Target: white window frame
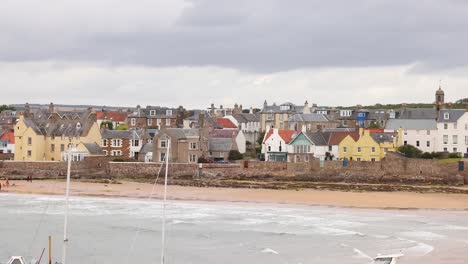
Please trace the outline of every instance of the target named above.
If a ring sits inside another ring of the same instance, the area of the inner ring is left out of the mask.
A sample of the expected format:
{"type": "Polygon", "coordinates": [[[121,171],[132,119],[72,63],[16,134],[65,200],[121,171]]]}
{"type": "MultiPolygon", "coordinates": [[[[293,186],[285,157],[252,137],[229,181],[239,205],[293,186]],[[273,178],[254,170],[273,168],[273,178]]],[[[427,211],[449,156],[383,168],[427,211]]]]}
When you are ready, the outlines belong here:
{"type": "Polygon", "coordinates": [[[166,110],[166,116],[172,116],[173,112],[172,110],[166,110]]]}
{"type": "Polygon", "coordinates": [[[197,150],[198,148],[198,143],[196,142],[190,142],[189,148],[190,147],[189,149],[192,150],[197,150]]]}
{"type": "Polygon", "coordinates": [[[167,157],[166,153],[164,152],[160,152],[159,158],[160,162],[164,162],[166,157],[167,157]],[[164,156],[164,160],[163,158],[164,156]]]}
{"type": "Polygon", "coordinates": [[[102,141],[102,145],[103,147],[107,147],[109,145],[107,144],[108,140],[107,139],[103,139],[102,141]]]}
{"type": "Polygon", "coordinates": [[[152,120],[153,119],[149,118],[147,120],[147,125],[150,126],[152,125],[152,120]]]}
{"type": "Polygon", "coordinates": [[[159,143],[159,147],[162,148],[167,148],[167,140],[160,140],[159,143]]]}
{"type": "Polygon", "coordinates": [[[195,154],[189,154],[189,162],[192,163],[197,163],[198,161],[198,156],[195,154]]]}
{"type": "Polygon", "coordinates": [[[150,116],[156,116],[156,110],[150,110],[150,116]]]}
{"type": "Polygon", "coordinates": [[[131,125],[134,126],[136,125],[136,118],[131,118],[131,125]]]}
{"type": "Polygon", "coordinates": [[[449,136],[447,135],[443,135],[443,144],[446,145],[448,144],[448,140],[449,136]]]}
{"type": "Polygon", "coordinates": [[[120,139],[112,139],[111,142],[111,147],[122,147],[122,140],[120,139]]]}
{"type": "Polygon", "coordinates": [[[171,124],[171,119],[170,118],[166,118],[166,123],[165,121],[166,125],[166,126],[170,126],[171,124]]]}
{"type": "Polygon", "coordinates": [[[444,113],[444,120],[449,120],[450,118],[450,114],[448,113],[444,113]]]}
{"type": "Polygon", "coordinates": [[[371,152],[374,153],[376,152],[376,148],[375,147],[371,147],[371,152]]]}
{"type": "Polygon", "coordinates": [[[458,144],[458,135],[453,135],[452,138],[453,144],[458,144]]]}
{"type": "Polygon", "coordinates": [[[362,152],[362,148],[361,147],[357,147],[357,152],[360,153],[362,152]]]}

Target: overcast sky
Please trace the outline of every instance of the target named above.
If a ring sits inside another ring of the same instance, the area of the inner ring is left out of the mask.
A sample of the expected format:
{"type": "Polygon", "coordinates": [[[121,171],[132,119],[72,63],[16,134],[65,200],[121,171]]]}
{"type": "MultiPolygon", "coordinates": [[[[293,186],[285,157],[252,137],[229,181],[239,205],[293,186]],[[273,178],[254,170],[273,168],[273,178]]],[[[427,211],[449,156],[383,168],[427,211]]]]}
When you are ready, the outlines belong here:
{"type": "Polygon", "coordinates": [[[245,107],[262,105],[264,100],[280,103],[288,101],[303,105],[305,100],[322,105],[345,105],[411,102],[432,102],[440,79],[448,101],[454,101],[468,95],[468,1],[462,0],[354,0],[328,1],[302,0],[132,0],[2,0],[0,8],[0,103],[43,103],[98,104],[123,106],[146,105],[184,106],[190,108],[206,108],[212,103],[229,106],[237,102],[245,107]]]}

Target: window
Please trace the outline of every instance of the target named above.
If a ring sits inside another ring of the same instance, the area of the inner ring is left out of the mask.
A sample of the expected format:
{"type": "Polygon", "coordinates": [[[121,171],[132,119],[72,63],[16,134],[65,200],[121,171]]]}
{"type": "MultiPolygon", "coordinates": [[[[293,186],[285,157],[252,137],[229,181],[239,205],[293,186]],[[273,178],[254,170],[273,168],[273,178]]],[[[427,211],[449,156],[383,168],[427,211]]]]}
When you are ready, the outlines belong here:
{"type": "Polygon", "coordinates": [[[112,153],[112,156],[122,156],[122,151],[118,150],[114,150],[110,153],[112,153]]]}
{"type": "Polygon", "coordinates": [[[160,161],[163,162],[165,161],[166,157],[166,153],[162,152],[160,154],[160,161]]]}
{"type": "Polygon", "coordinates": [[[267,120],[274,120],[274,114],[270,111],[267,115],[267,120]]]}
{"type": "Polygon", "coordinates": [[[271,152],[271,146],[268,146],[268,151],[271,152]]]}
{"type": "Polygon", "coordinates": [[[465,144],[468,144],[468,136],[465,136],[465,144]]]}
{"type": "Polygon", "coordinates": [[[457,123],[454,123],[453,126],[453,127],[456,131],[457,127],[457,123]]]}
{"type": "Polygon", "coordinates": [[[443,135],[443,144],[448,144],[448,135],[443,135]]]}
{"type": "Polygon", "coordinates": [[[450,114],[448,113],[444,113],[444,119],[446,120],[450,119],[450,114]]]}
{"type": "Polygon", "coordinates": [[[465,130],[468,131],[468,124],[465,124],[465,130]]]}
{"type": "Polygon", "coordinates": [[[152,120],[153,119],[149,118],[147,120],[147,125],[150,126],[152,125],[152,120]]]}
{"type": "Polygon", "coordinates": [[[107,140],[105,139],[102,140],[102,145],[103,147],[107,147],[107,140]]]}
{"type": "Polygon", "coordinates": [[[209,153],[209,156],[213,156],[213,152],[211,150],[209,153]]]}
{"type": "Polygon", "coordinates": [[[357,147],[357,152],[360,153],[361,153],[361,147],[357,147]]]}
{"type": "Polygon", "coordinates": [[[32,156],[32,151],[30,150],[27,151],[27,156],[30,157],[32,156]]]}
{"type": "Polygon", "coordinates": [[[357,161],[361,161],[361,158],[357,158],[357,161]]]}
{"type": "Polygon", "coordinates": [[[300,155],[296,155],[296,162],[300,162],[301,160],[301,159],[300,155]]]}
{"type": "Polygon", "coordinates": [[[139,142],[141,141],[137,140],[133,140],[132,143],[134,147],[138,147],[139,146],[139,142]]]}
{"type": "Polygon", "coordinates": [[[279,152],[283,151],[282,150],[282,146],[279,146],[279,152]]]}
{"type": "Polygon", "coordinates": [[[453,144],[458,144],[458,136],[457,135],[454,135],[452,136],[453,144]]]}
{"type": "Polygon", "coordinates": [[[136,119],[135,118],[131,118],[131,125],[134,126],[136,125],[136,119]]]}
{"type": "Polygon", "coordinates": [[[447,147],[442,148],[444,149],[444,152],[447,152],[448,151],[447,147]]]}
{"type": "Polygon", "coordinates": [[[431,131],[429,130],[427,130],[427,135],[430,135],[431,133],[431,131]]]}
{"type": "Polygon", "coordinates": [[[374,162],[377,160],[375,158],[371,158],[371,161],[374,162]]]}
{"type": "Polygon", "coordinates": [[[444,129],[447,130],[448,128],[448,124],[446,123],[444,123],[444,129]]]}
{"type": "Polygon", "coordinates": [[[28,145],[32,145],[32,138],[30,137],[28,137],[28,145]]]}
{"type": "Polygon", "coordinates": [[[407,145],[407,141],[404,141],[404,145],[407,145]]]}
{"type": "Polygon", "coordinates": [[[453,152],[456,153],[458,151],[457,148],[453,148],[453,152]]]}
{"type": "Polygon", "coordinates": [[[60,151],[63,152],[65,151],[65,146],[66,145],[62,144],[60,146],[60,151]]]}
{"type": "Polygon", "coordinates": [[[108,157],[108,151],[107,150],[103,150],[103,151],[106,157],[107,155],[108,157]]]}
{"type": "Polygon", "coordinates": [[[172,112],[173,114],[172,110],[166,110],[166,116],[172,116],[172,112]]]}
{"type": "Polygon", "coordinates": [[[198,145],[197,142],[191,142],[190,144],[190,148],[191,150],[195,150],[198,149],[198,145]]]}
{"type": "Polygon", "coordinates": [[[416,146],[419,147],[420,145],[420,141],[416,141],[416,146]]]}
{"type": "Polygon", "coordinates": [[[156,114],[156,110],[150,110],[150,116],[155,116],[156,114]]]}
{"type": "Polygon", "coordinates": [[[346,153],[347,151],[347,147],[343,147],[343,152],[346,153]]]}
{"type": "Polygon", "coordinates": [[[332,151],[332,146],[330,144],[328,147],[328,151],[332,151]]]}
{"type": "Polygon", "coordinates": [[[158,127],[161,123],[161,119],[157,118],[159,119],[156,120],[157,122],[158,127]]]}
{"type": "Polygon", "coordinates": [[[222,152],[220,152],[219,155],[220,158],[224,158],[224,153],[222,152]]]}
{"type": "Polygon", "coordinates": [[[407,135],[408,134],[407,130],[404,130],[404,135],[407,135]]]}
{"type": "Polygon", "coordinates": [[[189,162],[194,163],[196,163],[198,160],[197,155],[195,155],[191,154],[190,156],[189,154],[189,162]]]}
{"type": "Polygon", "coordinates": [[[427,141],[426,144],[427,147],[430,147],[430,141],[427,141]]]}
{"type": "Polygon", "coordinates": [[[166,126],[170,126],[171,124],[171,119],[167,118],[166,119],[166,126]]]}
{"type": "Polygon", "coordinates": [[[376,151],[375,147],[372,147],[371,150],[372,153],[375,153],[375,149],[376,151]]]}
{"type": "Polygon", "coordinates": [[[55,144],[51,144],[51,152],[55,152],[55,144]]]}
{"type": "Polygon", "coordinates": [[[167,141],[165,140],[160,140],[160,148],[167,148],[167,141]]]}
{"type": "Polygon", "coordinates": [[[118,139],[112,139],[111,142],[111,146],[114,147],[121,147],[122,145],[122,140],[118,139]]]}

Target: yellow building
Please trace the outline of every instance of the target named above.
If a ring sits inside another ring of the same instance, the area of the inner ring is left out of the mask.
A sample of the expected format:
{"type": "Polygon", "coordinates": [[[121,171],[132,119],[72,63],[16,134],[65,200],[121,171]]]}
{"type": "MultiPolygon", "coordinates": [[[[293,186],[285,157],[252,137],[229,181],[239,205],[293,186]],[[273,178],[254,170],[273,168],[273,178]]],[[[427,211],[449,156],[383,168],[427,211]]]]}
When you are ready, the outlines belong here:
{"type": "Polygon", "coordinates": [[[101,135],[99,127],[96,121],[96,113],[89,110],[85,112],[77,113],[59,113],[53,110],[53,103],[48,111],[40,111],[34,114],[29,113],[29,108],[25,112],[19,119],[15,127],[15,160],[24,161],[59,161],[64,159],[65,151],[70,148],[85,150],[82,146],[100,145],[101,141],[101,135]]]}
{"type": "Polygon", "coordinates": [[[360,129],[359,132],[359,138],[356,140],[348,135],[339,143],[339,158],[344,159],[362,161],[379,161],[384,158],[388,151],[396,151],[402,144],[402,133],[401,129],[396,133],[385,133],[381,131],[376,131],[360,129]]]}

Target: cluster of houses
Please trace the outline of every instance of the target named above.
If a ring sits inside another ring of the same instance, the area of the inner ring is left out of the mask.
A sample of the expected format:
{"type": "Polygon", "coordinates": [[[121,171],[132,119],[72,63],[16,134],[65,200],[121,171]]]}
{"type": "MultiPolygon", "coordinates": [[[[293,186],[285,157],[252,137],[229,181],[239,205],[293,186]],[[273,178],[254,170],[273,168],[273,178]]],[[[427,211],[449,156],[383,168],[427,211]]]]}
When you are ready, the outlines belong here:
{"type": "Polygon", "coordinates": [[[205,110],[187,110],[182,107],[174,108],[154,106],[138,107],[131,109],[103,109],[96,111],[91,108],[78,110],[60,109],[52,103],[47,107],[31,107],[28,103],[17,111],[3,111],[0,115],[0,153],[10,154],[18,161],[55,161],[68,159],[67,151],[73,149],[73,159],[79,161],[88,156],[106,156],[115,160],[150,162],[162,162],[167,156],[167,147],[170,143],[170,155],[173,162],[186,163],[209,162],[226,162],[233,151],[248,157],[270,161],[308,162],[312,159],[330,160],[343,159],[361,161],[381,161],[389,151],[396,151],[400,146],[410,144],[425,152],[468,153],[468,112],[464,109],[451,109],[450,104],[444,103],[445,95],[440,87],[436,92],[434,106],[430,108],[377,109],[349,108],[326,108],[305,102],[302,106],[291,103],[269,104],[265,101],[262,109],[246,109],[236,103],[233,108],[212,105],[205,110]]]}

